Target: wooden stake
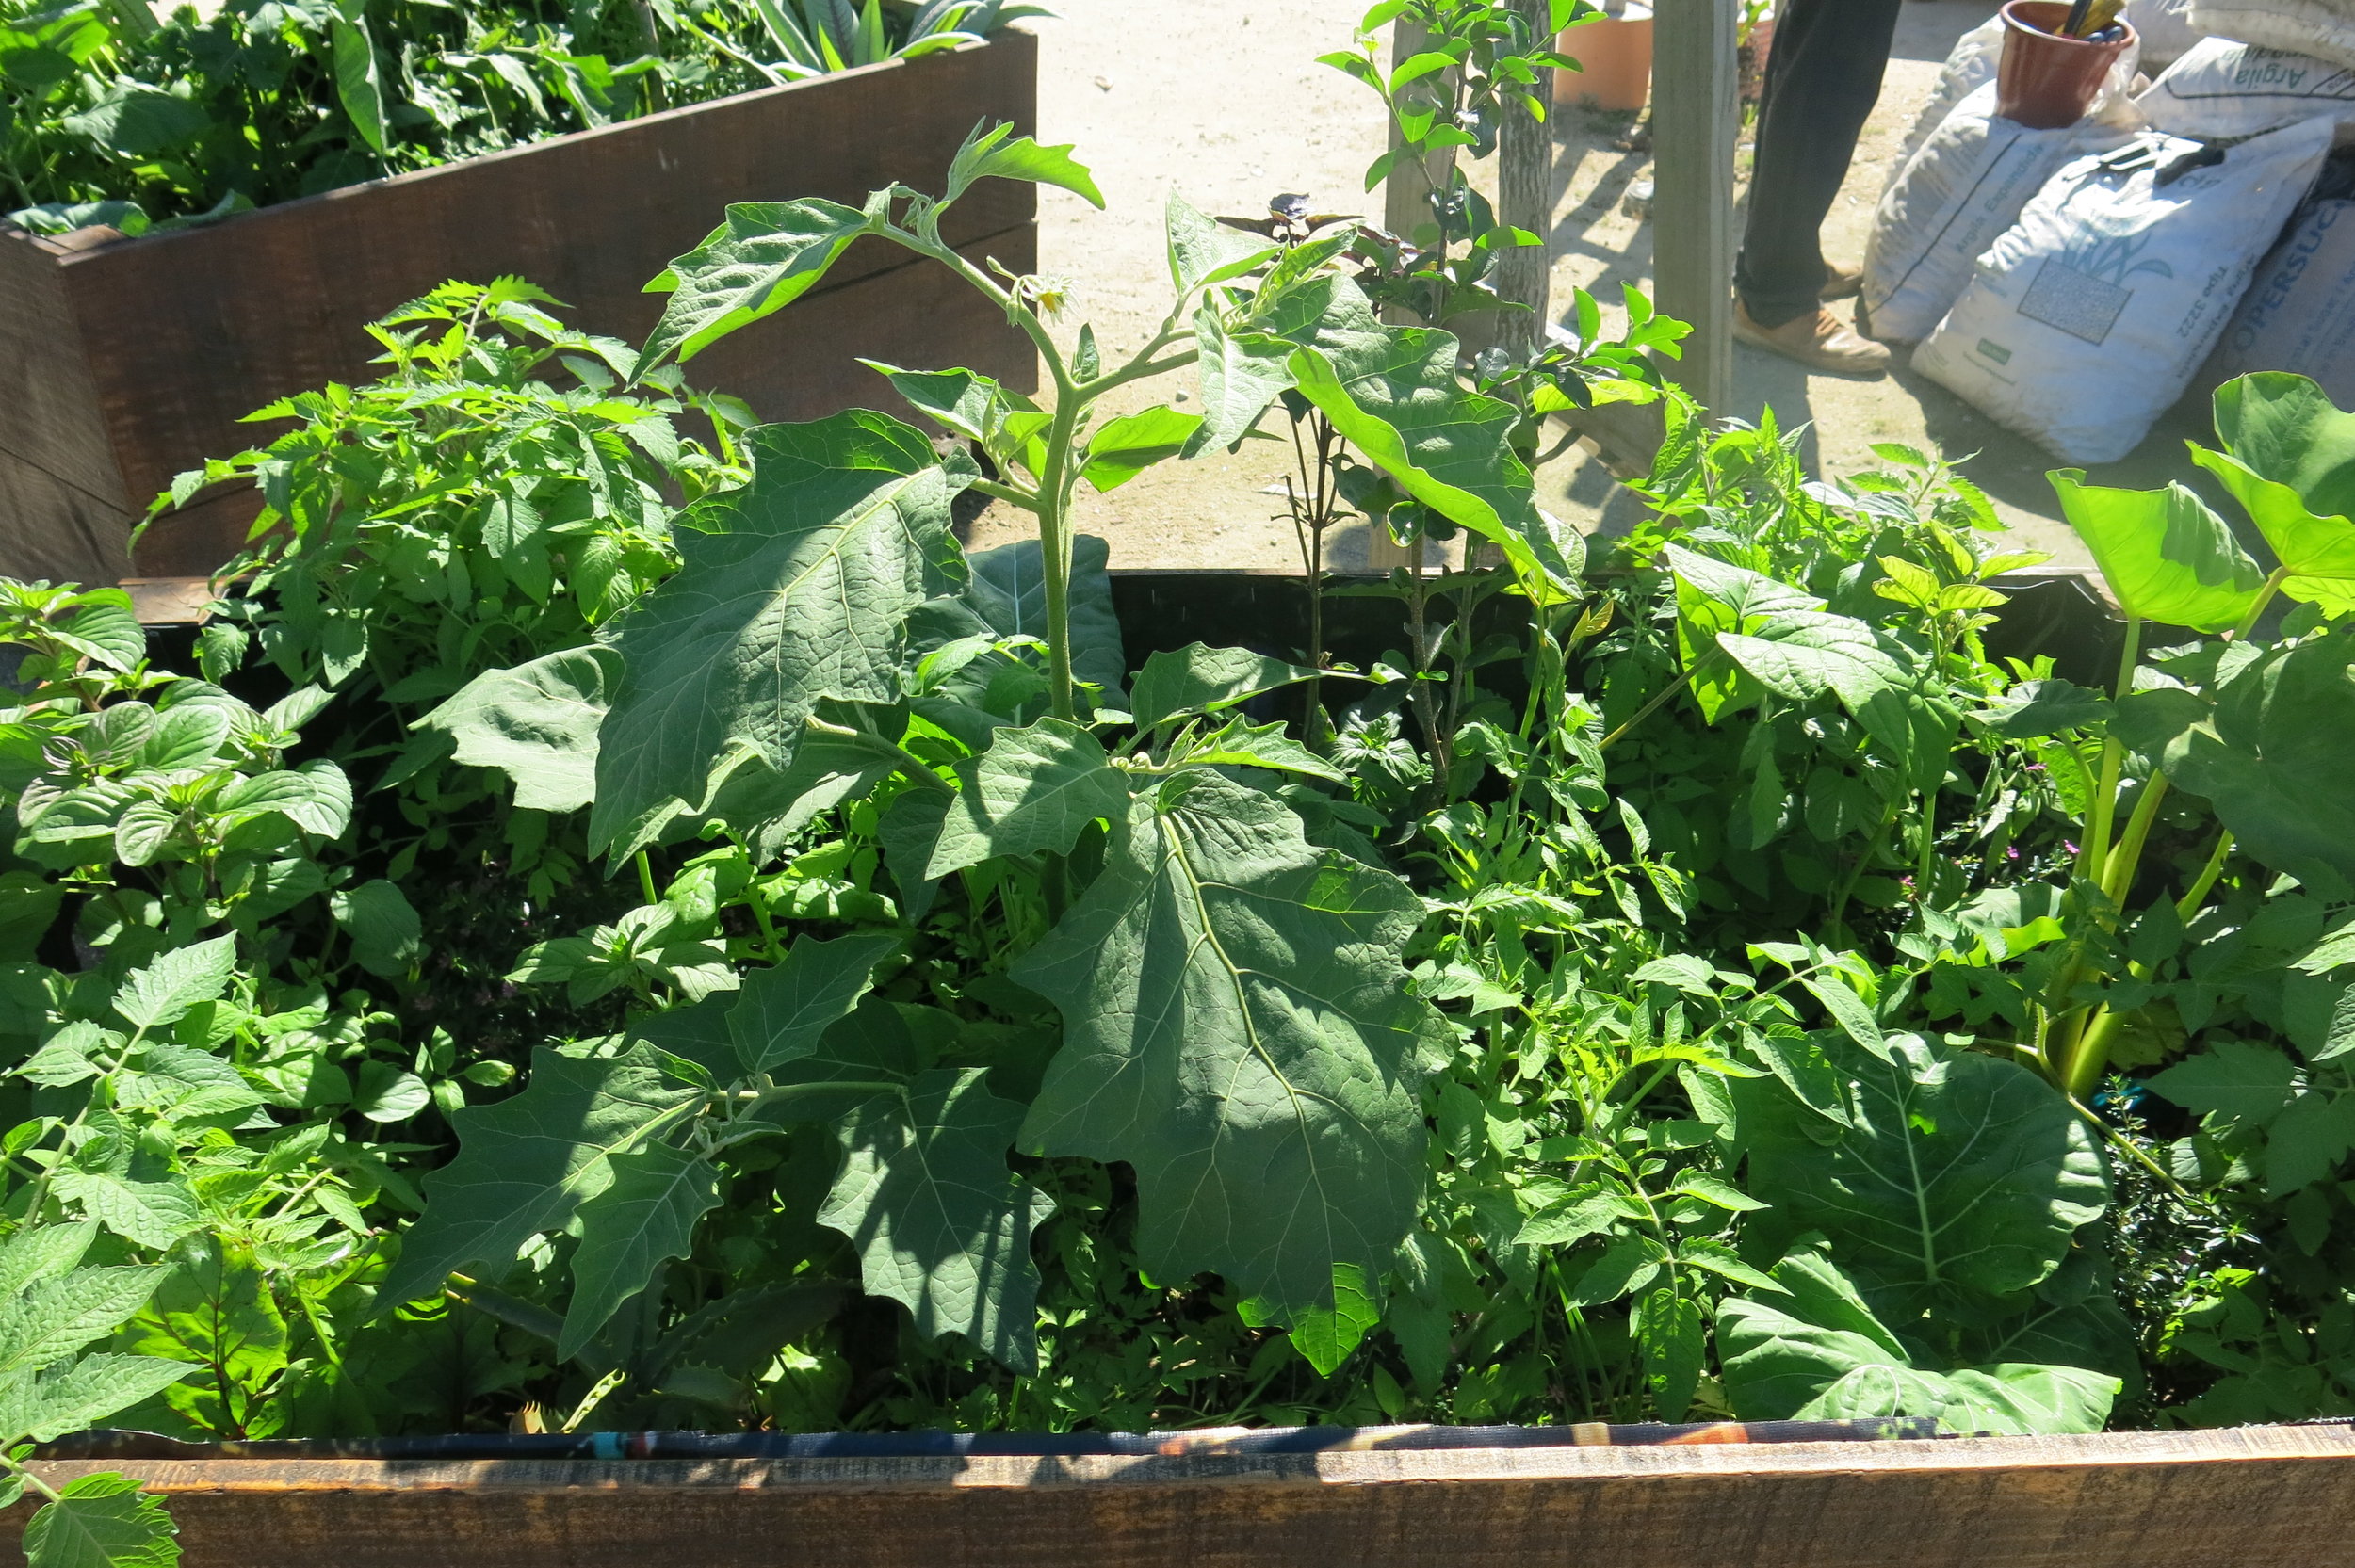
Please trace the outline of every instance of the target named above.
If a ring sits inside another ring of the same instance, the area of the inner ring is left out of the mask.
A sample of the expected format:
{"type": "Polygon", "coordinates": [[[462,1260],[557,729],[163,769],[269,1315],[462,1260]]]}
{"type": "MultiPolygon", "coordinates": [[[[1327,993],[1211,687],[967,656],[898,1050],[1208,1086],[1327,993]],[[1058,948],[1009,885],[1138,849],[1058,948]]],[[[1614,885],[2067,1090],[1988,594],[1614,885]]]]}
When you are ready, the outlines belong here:
{"type": "Polygon", "coordinates": [[[1667,362],[1665,371],[1712,412],[1730,412],[1732,395],[1732,283],[1735,246],[1733,220],[1734,152],[1740,121],[1737,89],[1736,36],[1739,0],[1659,0],[1656,8],[1652,122],[1655,154],[1654,266],[1657,309],[1693,325],[1681,362],[1667,362]]]}

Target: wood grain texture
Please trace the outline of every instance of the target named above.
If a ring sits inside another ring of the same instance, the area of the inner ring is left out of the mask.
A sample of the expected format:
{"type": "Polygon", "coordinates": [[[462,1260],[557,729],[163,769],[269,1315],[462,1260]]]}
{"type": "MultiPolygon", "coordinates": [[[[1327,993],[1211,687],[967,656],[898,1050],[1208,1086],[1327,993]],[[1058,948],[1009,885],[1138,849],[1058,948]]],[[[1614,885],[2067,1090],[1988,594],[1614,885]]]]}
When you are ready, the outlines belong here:
{"type": "Polygon", "coordinates": [[[4,448],[0,448],[0,573],[24,579],[46,579],[54,582],[111,583],[130,567],[125,543],[133,520],[129,513],[105,497],[85,491],[4,448]]]}
{"type": "Polygon", "coordinates": [[[1736,32],[1739,0],[1662,0],[1656,8],[1652,115],[1656,191],[1653,224],[1657,305],[1660,313],[1692,324],[1681,361],[1663,361],[1662,369],[1710,410],[1730,408],[1732,389],[1732,284],[1736,242],[1733,222],[1734,155],[1740,122],[1736,32]]]}
{"type": "MultiPolygon", "coordinates": [[[[96,388],[79,347],[78,329],[64,283],[62,267],[73,252],[62,244],[0,223],[0,451],[43,471],[60,482],[94,495],[115,497],[122,484],[103,425],[96,388]]],[[[13,529],[18,514],[0,511],[0,528],[13,529]]]]}
{"type": "MultiPolygon", "coordinates": [[[[44,364],[41,385],[0,380],[0,450],[59,454],[41,464],[61,475],[71,459],[86,491],[119,496],[123,512],[137,512],[180,471],[255,442],[242,415],[287,393],[369,375],[365,324],[446,279],[523,275],[574,307],[569,318],[587,331],[641,341],[664,303],[642,285],[710,232],[730,202],[820,196],[853,203],[894,180],[935,190],[957,146],[980,120],[1035,122],[1036,40],[1010,31],[984,45],[811,79],[264,209],[213,226],[65,252],[17,237],[0,249],[0,378],[24,378],[44,364]],[[89,477],[95,461],[119,468],[111,491],[89,477]]],[[[786,417],[830,412],[869,374],[820,348],[864,336],[917,361],[950,351],[1029,388],[1036,370],[1023,338],[975,294],[886,301],[894,319],[868,333],[813,326],[812,312],[870,309],[885,292],[853,293],[860,283],[905,267],[906,254],[877,242],[845,255],[825,299],[802,301],[805,350],[771,330],[695,362],[696,378],[786,417]],[[943,348],[922,351],[913,339],[916,321],[942,334],[943,348]]],[[[1033,265],[1035,188],[995,179],[976,187],[946,217],[943,233],[961,248],[983,245],[1019,270],[1033,265]]],[[[186,547],[141,550],[142,572],[207,571],[191,528],[180,529],[186,547]]]]}
{"type": "MultiPolygon", "coordinates": [[[[2341,1568],[2355,1563],[2355,1440],[2344,1427],[1913,1443],[1343,1453],[1312,1457],[546,1463],[170,1462],[125,1465],[169,1496],[189,1568],[643,1568],[648,1561],[692,1561],[699,1568],[1259,1568],[1346,1562],[1389,1568],[2341,1568]]],[[[35,1466],[52,1484],[112,1465],[59,1463],[35,1466]]]]}

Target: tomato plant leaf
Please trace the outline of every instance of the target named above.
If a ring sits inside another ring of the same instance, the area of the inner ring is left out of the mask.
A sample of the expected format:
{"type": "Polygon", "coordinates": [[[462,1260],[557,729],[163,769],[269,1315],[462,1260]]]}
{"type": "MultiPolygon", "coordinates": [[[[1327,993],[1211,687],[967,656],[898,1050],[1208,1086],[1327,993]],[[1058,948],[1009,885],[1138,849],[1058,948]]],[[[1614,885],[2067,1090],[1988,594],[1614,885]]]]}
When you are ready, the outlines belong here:
{"type": "Polygon", "coordinates": [[[24,1527],[23,1547],[29,1568],[174,1568],[180,1560],[175,1526],[161,1499],[144,1494],[138,1481],[111,1472],[76,1478],[60,1489],[58,1498],[39,1510],[24,1527]]]}

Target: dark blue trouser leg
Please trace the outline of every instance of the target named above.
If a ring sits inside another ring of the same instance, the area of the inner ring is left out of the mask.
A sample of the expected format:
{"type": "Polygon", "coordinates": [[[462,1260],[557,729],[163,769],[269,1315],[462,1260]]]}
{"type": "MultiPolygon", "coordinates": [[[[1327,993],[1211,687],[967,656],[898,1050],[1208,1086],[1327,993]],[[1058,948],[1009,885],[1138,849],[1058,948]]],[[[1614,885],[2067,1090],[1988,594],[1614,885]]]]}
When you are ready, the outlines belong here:
{"type": "Polygon", "coordinates": [[[1736,271],[1736,287],[1752,318],[1763,327],[1776,327],[1816,311],[1825,276],[1819,232],[1849,168],[1859,136],[1878,97],[1903,0],[1785,0],[1779,8],[1762,101],[1746,224],[1736,271]]]}

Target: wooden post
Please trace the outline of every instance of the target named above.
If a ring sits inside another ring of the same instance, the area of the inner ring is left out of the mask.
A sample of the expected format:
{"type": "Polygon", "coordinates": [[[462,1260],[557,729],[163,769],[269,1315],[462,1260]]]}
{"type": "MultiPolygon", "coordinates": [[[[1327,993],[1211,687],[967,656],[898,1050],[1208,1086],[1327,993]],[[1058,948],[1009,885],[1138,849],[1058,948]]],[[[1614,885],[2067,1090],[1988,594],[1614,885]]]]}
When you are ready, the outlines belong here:
{"type": "MultiPolygon", "coordinates": [[[[1544,345],[1550,311],[1551,234],[1552,226],[1552,123],[1533,118],[1518,105],[1507,105],[1500,136],[1500,221],[1537,234],[1541,244],[1505,250],[1497,260],[1496,287],[1502,299],[1529,307],[1526,312],[1505,312],[1499,324],[1498,343],[1514,353],[1526,353],[1544,345]]],[[[1544,35],[1549,0],[1512,0],[1513,8],[1528,23],[1540,47],[1551,44],[1544,35]]],[[[1551,110],[1551,72],[1542,72],[1535,95],[1551,110]]]]}
{"type": "MultiPolygon", "coordinates": [[[[1447,184],[1454,165],[1454,149],[1444,149],[1421,160],[1401,157],[1385,182],[1384,229],[1408,243],[1416,227],[1436,220],[1429,196],[1447,184]]],[[[1418,564],[1418,547],[1400,546],[1382,526],[1369,525],[1367,540],[1367,566],[1377,573],[1418,564]]],[[[1422,50],[1427,35],[1425,28],[1403,18],[1393,24],[1392,71],[1422,50]]],[[[1392,326],[1418,326],[1422,323],[1413,314],[1394,305],[1385,315],[1392,326]]],[[[1403,146],[1404,137],[1393,117],[1389,123],[1389,147],[1395,152],[1403,146]]],[[[1434,79],[1433,86],[1443,92],[1449,85],[1445,75],[1434,79]]]]}
{"type": "Polygon", "coordinates": [[[1730,411],[1732,394],[1732,282],[1736,239],[1733,224],[1734,152],[1739,126],[1736,39],[1739,0],[1658,0],[1655,11],[1652,121],[1655,168],[1654,235],[1656,307],[1664,314],[1693,324],[1680,362],[1666,362],[1666,373],[1713,413],[1730,411]]]}

